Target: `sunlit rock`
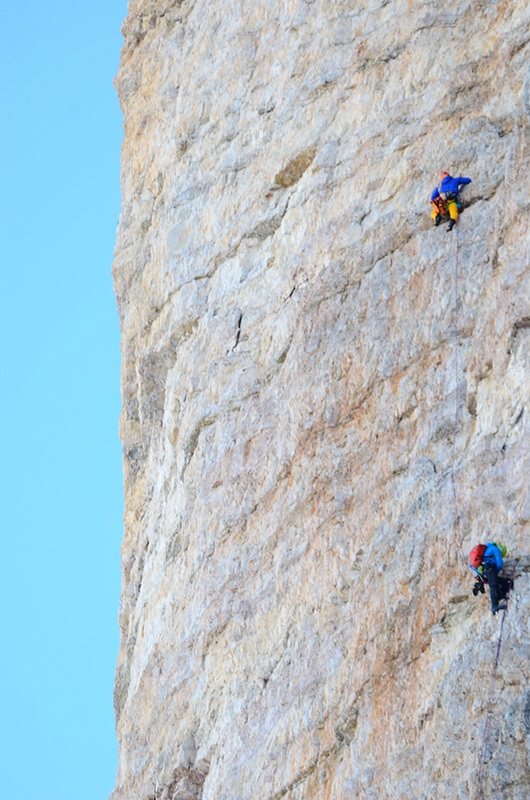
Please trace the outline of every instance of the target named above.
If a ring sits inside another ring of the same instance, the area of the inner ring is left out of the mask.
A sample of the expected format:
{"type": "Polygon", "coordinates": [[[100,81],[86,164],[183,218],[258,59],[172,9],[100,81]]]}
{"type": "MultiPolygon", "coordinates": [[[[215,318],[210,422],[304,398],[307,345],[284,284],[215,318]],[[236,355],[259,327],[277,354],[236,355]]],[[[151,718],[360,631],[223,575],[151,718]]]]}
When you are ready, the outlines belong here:
{"type": "Polygon", "coordinates": [[[114,278],[121,322],[125,509],[121,635],[115,697],[120,756],[114,800],[386,800],[470,800],[483,787],[487,799],[522,800],[530,795],[529,555],[530,393],[530,7],[525,0],[432,4],[341,0],[209,3],[196,0],[131,0],[117,85],[126,123],[122,167],[123,205],[116,245],[114,278]],[[502,540],[518,563],[491,703],[490,690],[502,615],[492,616],[487,597],[474,597],[464,558],[475,541],[502,540]],[[433,226],[428,201],[442,169],[473,178],[461,195],[465,208],[453,233],[433,226]]]}

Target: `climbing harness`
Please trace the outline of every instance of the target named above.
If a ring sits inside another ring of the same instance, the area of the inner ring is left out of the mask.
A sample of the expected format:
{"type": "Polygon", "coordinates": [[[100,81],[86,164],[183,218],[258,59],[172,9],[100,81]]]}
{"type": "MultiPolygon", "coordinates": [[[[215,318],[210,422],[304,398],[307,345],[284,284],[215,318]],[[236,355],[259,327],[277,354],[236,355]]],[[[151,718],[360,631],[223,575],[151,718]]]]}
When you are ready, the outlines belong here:
{"type": "Polygon", "coordinates": [[[448,213],[447,209],[449,204],[454,202],[459,212],[462,212],[463,207],[458,194],[454,192],[443,192],[439,186],[439,195],[445,208],[446,208],[446,213],[448,213]]]}
{"type": "MultiPolygon", "coordinates": [[[[496,651],[492,676],[488,698],[486,717],[477,783],[477,789],[476,800],[485,800],[484,787],[485,771],[488,741],[490,732],[495,686],[498,670],[504,625],[507,608],[505,608],[502,613],[501,623],[496,651]]],[[[513,585],[516,569],[519,559],[516,559],[513,568],[507,595],[509,596],[513,585]]]]}

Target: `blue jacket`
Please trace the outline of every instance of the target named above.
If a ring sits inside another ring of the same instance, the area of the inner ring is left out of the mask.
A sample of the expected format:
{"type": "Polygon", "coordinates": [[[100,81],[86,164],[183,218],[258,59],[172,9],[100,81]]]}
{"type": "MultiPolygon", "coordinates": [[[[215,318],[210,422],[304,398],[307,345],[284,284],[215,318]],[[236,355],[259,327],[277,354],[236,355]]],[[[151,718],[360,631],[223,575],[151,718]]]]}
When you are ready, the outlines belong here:
{"type": "Polygon", "coordinates": [[[449,175],[443,178],[441,185],[436,187],[432,193],[431,197],[431,201],[440,196],[440,191],[444,193],[451,193],[458,194],[459,188],[462,185],[466,185],[471,183],[471,179],[467,177],[462,177],[454,178],[449,175]]]}
{"type": "MultiPolygon", "coordinates": [[[[486,547],[482,560],[482,564],[494,564],[499,572],[502,568],[504,562],[499,548],[494,542],[489,542],[486,547]]],[[[474,572],[478,574],[479,570],[469,565],[470,569],[474,572]]]]}

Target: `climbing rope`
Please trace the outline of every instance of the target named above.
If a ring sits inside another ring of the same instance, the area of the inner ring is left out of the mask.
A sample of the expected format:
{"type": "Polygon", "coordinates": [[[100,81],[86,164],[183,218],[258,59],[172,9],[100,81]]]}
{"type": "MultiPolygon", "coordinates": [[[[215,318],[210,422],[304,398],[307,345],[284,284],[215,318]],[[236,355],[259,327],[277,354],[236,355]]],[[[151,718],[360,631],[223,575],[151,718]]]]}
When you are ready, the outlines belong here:
{"type": "MultiPolygon", "coordinates": [[[[455,350],[455,406],[453,448],[451,468],[451,484],[453,496],[454,516],[454,536],[456,545],[461,554],[465,564],[467,564],[467,559],[464,552],[460,528],[461,528],[460,511],[458,504],[458,498],[456,474],[456,458],[457,452],[456,443],[459,419],[459,400],[458,381],[460,372],[459,345],[460,347],[459,288],[458,225],[454,227],[455,237],[454,299],[453,319],[455,350]]],[[[484,783],[486,775],[486,760],[488,744],[493,713],[493,703],[495,695],[495,686],[497,679],[506,612],[506,608],[502,613],[501,624],[489,690],[486,717],[478,775],[476,800],[485,800],[484,793],[484,783]]],[[[508,595],[512,588],[516,569],[519,559],[516,559],[508,588],[508,595]]]]}
{"type": "MultiPolygon", "coordinates": [[[[487,750],[491,724],[495,686],[497,677],[505,618],[507,612],[507,608],[503,610],[493,669],[488,698],[486,717],[478,775],[476,800],[485,800],[484,793],[484,785],[487,750]]],[[[513,568],[507,594],[509,595],[513,586],[516,569],[519,559],[516,559],[513,568]]]]}
{"type": "Polygon", "coordinates": [[[467,562],[463,549],[460,533],[460,512],[459,510],[455,469],[457,453],[457,436],[459,420],[459,374],[460,370],[459,359],[459,342],[460,338],[459,319],[459,255],[458,224],[454,227],[455,245],[454,274],[453,280],[454,288],[453,325],[454,329],[454,354],[455,374],[454,378],[455,392],[454,430],[452,448],[451,480],[454,510],[454,525],[453,530],[455,543],[465,563],[467,562]]]}
{"type": "MultiPolygon", "coordinates": [[[[453,314],[454,336],[454,357],[455,371],[454,375],[455,397],[454,430],[452,449],[451,480],[454,510],[454,537],[457,548],[460,552],[465,564],[467,562],[460,533],[461,521],[458,499],[456,474],[457,442],[457,434],[459,422],[459,375],[460,371],[459,354],[460,333],[459,324],[459,252],[458,225],[454,227],[455,241],[454,278],[454,307],[453,314]]],[[[478,775],[476,800],[485,800],[484,793],[484,783],[485,779],[487,750],[490,733],[495,689],[499,663],[505,618],[507,609],[503,609],[502,616],[488,698],[486,716],[478,775]]],[[[516,559],[511,576],[508,589],[508,595],[512,589],[518,560],[516,559]]]]}
{"type": "MultiPolygon", "coordinates": [[[[459,354],[460,333],[459,322],[459,252],[458,225],[454,227],[455,243],[454,276],[453,275],[454,295],[453,322],[454,330],[454,385],[455,397],[454,430],[452,448],[451,481],[454,511],[454,524],[453,528],[456,547],[460,552],[465,564],[467,559],[464,553],[461,535],[461,519],[458,498],[456,472],[457,446],[457,436],[459,421],[459,375],[460,371],[459,354]]],[[[487,750],[491,725],[495,688],[498,671],[504,626],[507,608],[502,611],[502,616],[488,698],[486,716],[478,774],[476,800],[485,800],[484,790],[487,750]]],[[[516,569],[519,559],[515,560],[508,588],[508,596],[513,586],[516,569]]]]}

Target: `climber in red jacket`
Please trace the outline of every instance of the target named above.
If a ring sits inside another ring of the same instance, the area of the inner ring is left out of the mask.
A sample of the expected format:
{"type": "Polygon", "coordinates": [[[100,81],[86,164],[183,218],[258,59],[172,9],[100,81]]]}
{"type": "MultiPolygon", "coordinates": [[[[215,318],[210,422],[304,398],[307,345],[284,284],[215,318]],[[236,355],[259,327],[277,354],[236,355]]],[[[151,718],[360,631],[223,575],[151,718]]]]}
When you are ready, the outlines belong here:
{"type": "Polygon", "coordinates": [[[484,593],[484,583],[489,585],[492,613],[494,614],[507,608],[506,599],[511,587],[511,581],[499,575],[504,564],[503,559],[507,553],[506,545],[492,541],[485,545],[476,545],[470,553],[469,568],[478,576],[472,593],[476,596],[479,592],[484,593]]]}

